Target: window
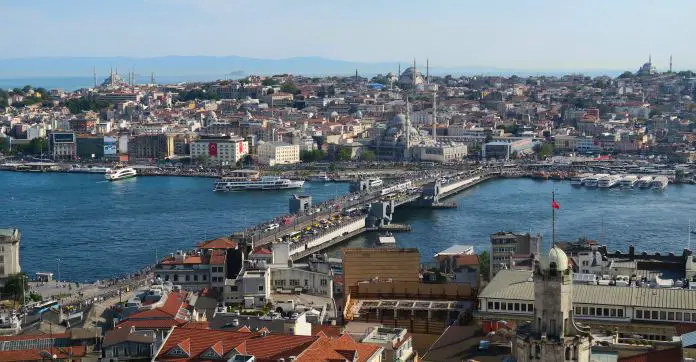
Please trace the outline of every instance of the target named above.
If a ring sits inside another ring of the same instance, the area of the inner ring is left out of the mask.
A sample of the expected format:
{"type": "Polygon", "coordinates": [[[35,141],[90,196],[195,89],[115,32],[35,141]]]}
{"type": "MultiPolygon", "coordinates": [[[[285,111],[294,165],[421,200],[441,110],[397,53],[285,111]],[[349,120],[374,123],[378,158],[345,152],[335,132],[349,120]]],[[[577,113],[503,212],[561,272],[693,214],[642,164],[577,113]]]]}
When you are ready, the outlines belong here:
{"type": "Polygon", "coordinates": [[[696,313],[692,313],[691,320],[695,322],[696,322],[696,313]]]}
{"type": "Polygon", "coordinates": [[[327,286],[328,284],[328,283],[327,279],[321,279],[320,281],[320,285],[323,286],[327,286]]]}
{"type": "Polygon", "coordinates": [[[659,319],[658,316],[658,311],[651,311],[651,319],[655,320],[659,319]]]}
{"type": "Polygon", "coordinates": [[[513,303],[507,303],[507,309],[511,311],[513,310],[513,303]]]}
{"type": "Polygon", "coordinates": [[[684,315],[684,320],[687,321],[691,321],[691,313],[689,313],[685,312],[684,315]]]}
{"type": "Polygon", "coordinates": [[[603,308],[603,316],[608,317],[609,315],[609,308],[603,308]]]}
{"type": "Polygon", "coordinates": [[[636,317],[637,319],[641,319],[643,318],[643,314],[642,310],[636,310],[636,317]]]}
{"type": "Polygon", "coordinates": [[[498,302],[494,302],[494,309],[496,310],[500,310],[500,303],[498,302]]]}
{"type": "Polygon", "coordinates": [[[616,309],[612,308],[610,311],[610,316],[612,317],[616,317],[616,309]]]}
{"type": "Polygon", "coordinates": [[[308,286],[308,280],[306,279],[304,279],[304,286],[308,286]]]}
{"type": "Polygon", "coordinates": [[[668,312],[667,315],[668,315],[667,319],[670,320],[674,320],[674,312],[668,312]]]}
{"type": "Polygon", "coordinates": [[[264,290],[264,286],[263,285],[259,285],[258,287],[258,291],[261,292],[265,291],[264,290]]]}
{"type": "Polygon", "coordinates": [[[677,321],[681,321],[683,319],[682,316],[682,312],[676,312],[675,314],[675,318],[677,321]]]}
{"type": "Polygon", "coordinates": [[[300,285],[299,280],[295,280],[291,279],[290,281],[289,279],[289,285],[292,286],[298,286],[300,285]]]}
{"type": "Polygon", "coordinates": [[[595,315],[595,309],[594,307],[590,307],[589,310],[589,315],[595,315]]]}
{"type": "Polygon", "coordinates": [[[199,275],[195,274],[193,276],[193,281],[198,281],[198,276],[199,275]]]}
{"type": "Polygon", "coordinates": [[[203,281],[207,281],[207,275],[204,274],[202,277],[203,277],[203,281]]]}
{"type": "Polygon", "coordinates": [[[578,315],[581,313],[581,307],[575,307],[575,314],[578,315]]]}
{"type": "Polygon", "coordinates": [[[527,310],[527,305],[526,303],[521,305],[521,310],[524,312],[528,311],[527,310]]]}
{"type": "Polygon", "coordinates": [[[617,312],[617,316],[623,318],[623,309],[618,309],[617,312]]]}
{"type": "Polygon", "coordinates": [[[582,307],[582,315],[588,315],[588,307],[582,307]]]}
{"type": "Polygon", "coordinates": [[[534,310],[533,304],[528,304],[528,310],[531,312],[535,311],[534,310]]]}
{"type": "Polygon", "coordinates": [[[515,303],[514,305],[514,309],[515,311],[519,311],[520,310],[520,306],[519,303],[515,303]]]}
{"type": "Polygon", "coordinates": [[[659,314],[660,315],[659,319],[662,320],[666,320],[666,312],[664,311],[660,311],[659,314]]]}
{"type": "Polygon", "coordinates": [[[501,303],[501,309],[503,310],[507,310],[507,304],[505,303],[501,303]]]}
{"type": "Polygon", "coordinates": [[[488,308],[489,310],[493,309],[493,302],[488,302],[488,308]]]}

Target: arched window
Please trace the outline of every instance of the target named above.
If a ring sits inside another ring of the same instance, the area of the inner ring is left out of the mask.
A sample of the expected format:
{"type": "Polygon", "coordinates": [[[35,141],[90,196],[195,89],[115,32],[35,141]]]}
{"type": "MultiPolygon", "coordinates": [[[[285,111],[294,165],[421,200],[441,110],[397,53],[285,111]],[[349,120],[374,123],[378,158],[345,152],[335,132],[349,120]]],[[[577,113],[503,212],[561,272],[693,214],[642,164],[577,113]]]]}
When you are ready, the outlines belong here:
{"type": "Polygon", "coordinates": [[[174,274],[173,279],[173,281],[176,281],[174,282],[178,281],[178,274],[174,274]]]}
{"type": "Polygon", "coordinates": [[[557,270],[557,264],[555,262],[551,262],[549,266],[549,275],[552,276],[556,276],[557,270]]]}
{"type": "Polygon", "coordinates": [[[569,345],[565,350],[565,360],[567,361],[571,360],[571,348],[569,345]]]}

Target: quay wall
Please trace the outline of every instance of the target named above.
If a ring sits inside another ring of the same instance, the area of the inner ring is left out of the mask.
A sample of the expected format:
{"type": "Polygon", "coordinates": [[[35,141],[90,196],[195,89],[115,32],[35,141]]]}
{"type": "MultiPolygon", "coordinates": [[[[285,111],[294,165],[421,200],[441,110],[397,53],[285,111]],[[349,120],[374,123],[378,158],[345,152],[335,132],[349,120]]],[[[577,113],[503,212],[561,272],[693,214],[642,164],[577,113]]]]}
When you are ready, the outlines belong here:
{"type": "Polygon", "coordinates": [[[310,240],[304,243],[297,243],[290,246],[290,256],[292,257],[308,249],[314,249],[325,244],[328,246],[333,239],[337,239],[345,233],[350,234],[354,233],[354,232],[365,228],[365,217],[360,217],[360,218],[350,223],[344,225],[330,232],[310,240]]]}

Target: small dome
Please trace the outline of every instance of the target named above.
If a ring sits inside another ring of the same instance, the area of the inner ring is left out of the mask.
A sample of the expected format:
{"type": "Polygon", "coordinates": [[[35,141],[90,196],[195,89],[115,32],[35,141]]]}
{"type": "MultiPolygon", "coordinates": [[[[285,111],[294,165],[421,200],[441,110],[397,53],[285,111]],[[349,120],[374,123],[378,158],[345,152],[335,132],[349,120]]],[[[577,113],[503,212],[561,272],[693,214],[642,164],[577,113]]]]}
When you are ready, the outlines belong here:
{"type": "Polygon", "coordinates": [[[336,118],[340,115],[335,111],[332,111],[334,112],[331,112],[330,117],[332,118],[336,118]]]}
{"type": "Polygon", "coordinates": [[[362,111],[358,110],[355,114],[355,117],[358,118],[362,118],[363,116],[363,115],[362,111]]]}
{"type": "Polygon", "coordinates": [[[565,252],[558,247],[554,246],[548,253],[547,261],[546,265],[550,268],[551,264],[555,264],[558,271],[564,271],[568,269],[568,258],[565,252]]]}
{"type": "Polygon", "coordinates": [[[401,114],[396,114],[392,119],[389,124],[390,127],[403,127],[403,126],[406,122],[406,120],[405,115],[401,114]]]}

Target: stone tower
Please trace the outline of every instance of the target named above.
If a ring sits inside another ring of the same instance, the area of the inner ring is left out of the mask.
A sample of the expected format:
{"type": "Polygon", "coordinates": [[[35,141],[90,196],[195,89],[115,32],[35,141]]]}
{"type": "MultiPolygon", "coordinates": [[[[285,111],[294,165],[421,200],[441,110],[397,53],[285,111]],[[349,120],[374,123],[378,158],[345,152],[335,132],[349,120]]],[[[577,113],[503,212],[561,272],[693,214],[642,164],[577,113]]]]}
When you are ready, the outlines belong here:
{"type": "Polygon", "coordinates": [[[590,339],[589,328],[579,326],[573,321],[572,294],[572,271],[569,267],[567,255],[561,249],[553,246],[547,256],[536,263],[533,279],[535,300],[534,307],[534,320],[530,323],[519,327],[517,333],[517,340],[515,351],[518,362],[535,361],[548,362],[565,361],[590,362],[590,339]]]}

